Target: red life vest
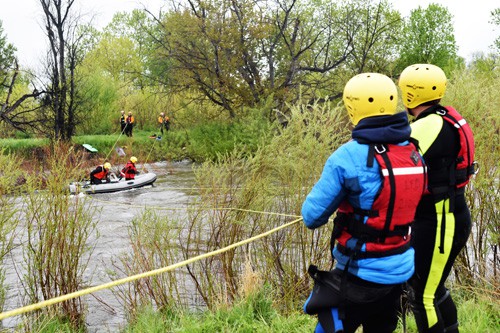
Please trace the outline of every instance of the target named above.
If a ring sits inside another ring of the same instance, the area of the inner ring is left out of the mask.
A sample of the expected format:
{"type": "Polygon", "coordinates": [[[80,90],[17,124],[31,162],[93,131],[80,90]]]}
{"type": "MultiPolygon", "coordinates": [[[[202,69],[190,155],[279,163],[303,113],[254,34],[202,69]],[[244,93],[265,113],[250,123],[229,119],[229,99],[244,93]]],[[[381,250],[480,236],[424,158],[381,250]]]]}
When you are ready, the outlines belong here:
{"type": "Polygon", "coordinates": [[[470,178],[475,172],[475,166],[476,164],[474,160],[475,148],[473,133],[469,125],[461,115],[451,106],[447,106],[442,109],[436,110],[436,113],[441,116],[444,120],[453,125],[454,128],[458,131],[460,144],[460,149],[457,157],[455,170],[449,170],[455,173],[454,179],[456,184],[451,184],[458,188],[464,187],[469,182],[470,178]]]}
{"type": "Polygon", "coordinates": [[[338,242],[337,249],[347,255],[354,255],[358,258],[381,257],[401,253],[408,249],[410,238],[410,228],[417,206],[426,187],[426,169],[422,159],[414,143],[403,146],[393,144],[379,145],[370,145],[367,164],[368,168],[373,166],[373,157],[377,160],[383,180],[382,184],[370,210],[363,210],[358,207],[353,207],[351,203],[346,200],[340,204],[335,222],[334,231],[332,237],[332,247],[335,237],[338,242]],[[349,249],[346,244],[353,238],[358,239],[355,251],[349,249]],[[360,251],[365,244],[365,251],[360,251]]]}
{"type": "Polygon", "coordinates": [[[122,170],[122,173],[126,180],[133,179],[135,179],[135,175],[137,171],[137,170],[134,164],[130,161],[129,161],[122,170]]]}
{"type": "Polygon", "coordinates": [[[102,180],[106,178],[108,174],[108,172],[104,167],[103,165],[100,165],[101,171],[98,172],[92,175],[96,178],[102,180]]]}

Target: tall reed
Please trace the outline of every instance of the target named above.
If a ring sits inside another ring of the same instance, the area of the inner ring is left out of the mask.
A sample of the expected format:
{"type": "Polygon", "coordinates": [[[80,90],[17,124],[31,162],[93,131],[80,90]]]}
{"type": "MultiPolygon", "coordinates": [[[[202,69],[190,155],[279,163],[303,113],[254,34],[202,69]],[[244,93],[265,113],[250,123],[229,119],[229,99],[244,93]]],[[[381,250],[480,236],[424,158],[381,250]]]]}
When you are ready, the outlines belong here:
{"type": "MultiPolygon", "coordinates": [[[[122,255],[119,262],[114,265],[126,276],[145,272],[173,264],[184,259],[178,254],[179,229],[178,223],[171,217],[149,210],[145,210],[135,217],[128,229],[131,242],[131,251],[122,255]]],[[[131,318],[135,317],[137,310],[151,305],[158,310],[167,309],[178,303],[184,296],[182,273],[175,271],[163,274],[138,280],[128,285],[118,287],[114,292],[124,306],[131,318]]]]}
{"type": "MultiPolygon", "coordinates": [[[[195,170],[198,188],[197,200],[186,208],[184,221],[172,215],[146,211],[134,219],[129,232],[132,248],[131,252],[123,257],[121,264],[126,275],[138,273],[167,265],[212,251],[259,234],[299,217],[301,204],[306,194],[316,179],[326,158],[336,146],[347,140],[349,134],[343,115],[337,108],[332,110],[326,105],[316,105],[305,108],[293,107],[293,117],[287,128],[275,128],[276,134],[268,145],[264,145],[250,158],[244,148],[222,155],[217,162],[207,162],[195,170]]],[[[119,289],[119,295],[131,315],[137,309],[147,305],[168,310],[172,305],[195,306],[203,305],[213,309],[232,304],[248,289],[249,271],[257,283],[269,283],[276,292],[276,303],[284,309],[296,309],[297,289],[304,294],[309,291],[306,271],[310,262],[327,265],[330,260],[328,247],[329,231],[309,232],[301,224],[244,246],[210,257],[168,274],[135,282],[119,289]]]]}
{"type": "MultiPolygon", "coordinates": [[[[196,171],[198,185],[200,189],[200,199],[189,218],[188,225],[189,234],[182,249],[186,256],[209,252],[264,232],[300,217],[300,208],[305,196],[316,180],[326,159],[333,150],[347,140],[349,134],[342,110],[337,107],[332,109],[327,105],[315,105],[306,107],[292,106],[292,116],[286,128],[276,128],[277,133],[268,145],[261,147],[254,156],[244,158],[238,151],[222,157],[218,163],[207,162],[196,171]]],[[[297,295],[308,292],[307,266],[312,262],[327,267],[331,259],[328,251],[330,230],[326,228],[313,232],[305,229],[301,223],[247,245],[193,264],[190,268],[190,274],[198,291],[210,309],[222,304],[231,304],[236,298],[243,273],[244,263],[249,260],[253,268],[261,277],[263,282],[271,284],[277,292],[276,304],[284,309],[296,309],[297,295]]]]}
{"type": "MultiPolygon", "coordinates": [[[[23,255],[25,272],[22,278],[27,303],[33,303],[63,295],[79,290],[85,286],[83,275],[86,268],[94,245],[88,241],[96,232],[96,208],[84,198],[77,196],[69,196],[68,189],[69,181],[77,177],[79,170],[80,156],[65,145],[55,144],[50,151],[46,151],[46,159],[39,176],[30,179],[28,192],[24,196],[24,228],[26,232],[23,255]]],[[[69,323],[76,328],[82,328],[84,324],[84,314],[85,306],[80,298],[75,298],[47,308],[41,309],[41,314],[51,317],[55,316],[69,323]]],[[[40,313],[29,313],[28,331],[40,313]]]]}
{"type": "MultiPolygon", "coordinates": [[[[22,191],[25,179],[22,170],[19,166],[21,162],[19,158],[13,154],[7,154],[2,150],[0,153],[0,262],[4,262],[14,246],[14,241],[17,237],[15,231],[18,223],[20,211],[20,207],[17,201],[17,197],[22,191]]],[[[4,265],[0,265],[0,311],[3,311],[5,302],[6,288],[4,284],[5,280],[5,270],[4,265]]]]}
{"type": "Polygon", "coordinates": [[[455,275],[459,282],[470,285],[477,282],[498,285],[500,271],[498,265],[500,258],[499,248],[500,244],[500,170],[499,166],[500,154],[500,114],[498,110],[500,103],[500,70],[497,65],[496,69],[486,71],[473,67],[455,73],[446,91],[444,104],[454,106],[465,118],[473,129],[476,145],[476,159],[479,164],[479,171],[466,188],[466,195],[473,223],[473,229],[466,249],[461,254],[455,266],[455,275]]]}

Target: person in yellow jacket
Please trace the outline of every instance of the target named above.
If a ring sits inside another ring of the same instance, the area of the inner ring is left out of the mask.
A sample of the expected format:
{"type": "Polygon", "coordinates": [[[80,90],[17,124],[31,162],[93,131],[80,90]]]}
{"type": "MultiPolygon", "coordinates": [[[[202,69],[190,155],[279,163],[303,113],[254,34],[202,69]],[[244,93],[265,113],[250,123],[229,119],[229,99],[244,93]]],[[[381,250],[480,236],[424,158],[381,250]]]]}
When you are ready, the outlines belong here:
{"type": "Polygon", "coordinates": [[[465,246],[471,230],[471,218],[464,194],[465,186],[474,172],[474,142],[472,130],[463,117],[452,106],[442,106],[440,102],[446,90],[447,78],[442,69],[430,64],[415,64],[404,69],[399,78],[399,86],[402,92],[402,101],[408,112],[416,118],[411,125],[411,136],[418,141],[420,150],[428,169],[428,183],[427,190],[418,205],[412,229],[411,244],[415,251],[415,273],[410,280],[412,308],[419,332],[435,333],[439,332],[458,333],[458,319],[456,307],[449,292],[445,286],[445,282],[459,253],[465,246]]]}
{"type": "Polygon", "coordinates": [[[164,130],[166,130],[168,132],[170,128],[170,120],[168,116],[164,116],[166,115],[162,112],[158,118],[159,128],[160,131],[162,135],[164,134],[164,130]]]}
{"type": "Polygon", "coordinates": [[[132,112],[129,112],[127,117],[126,120],[126,124],[125,133],[128,137],[132,137],[133,135],[133,128],[135,124],[135,120],[132,114],[132,112]]]}

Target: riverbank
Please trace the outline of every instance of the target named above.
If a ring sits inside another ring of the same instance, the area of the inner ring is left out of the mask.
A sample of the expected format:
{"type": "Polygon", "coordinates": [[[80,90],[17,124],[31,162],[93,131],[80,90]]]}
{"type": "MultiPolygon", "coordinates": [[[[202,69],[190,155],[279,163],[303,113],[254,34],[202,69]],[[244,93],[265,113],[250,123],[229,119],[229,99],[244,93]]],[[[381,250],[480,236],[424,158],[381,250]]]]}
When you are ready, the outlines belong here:
{"type": "MultiPolygon", "coordinates": [[[[120,163],[125,163],[130,156],[135,156],[144,163],[148,163],[156,161],[181,161],[186,160],[198,163],[211,160],[217,160],[219,156],[229,153],[237,147],[247,153],[255,152],[259,146],[270,139],[270,124],[264,120],[260,120],[251,127],[246,123],[235,122],[231,123],[209,123],[186,129],[169,130],[162,135],[144,130],[134,130],[133,137],[128,137],[118,132],[108,134],[80,135],[74,136],[70,142],[58,143],[68,150],[72,150],[76,153],[88,153],[85,159],[101,163],[108,161],[115,164],[120,163]],[[85,143],[95,148],[98,152],[91,152],[82,147],[85,143]]],[[[54,148],[52,143],[48,139],[40,138],[2,138],[0,142],[3,154],[13,153],[25,160],[43,162],[54,148]]]]}

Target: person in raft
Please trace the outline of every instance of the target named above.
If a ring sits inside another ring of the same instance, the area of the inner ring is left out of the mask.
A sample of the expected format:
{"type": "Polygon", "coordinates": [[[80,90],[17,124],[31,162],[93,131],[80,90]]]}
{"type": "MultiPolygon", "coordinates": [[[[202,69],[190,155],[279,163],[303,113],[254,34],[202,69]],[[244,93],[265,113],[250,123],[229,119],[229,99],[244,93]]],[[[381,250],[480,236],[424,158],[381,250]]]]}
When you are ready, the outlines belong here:
{"type": "Polygon", "coordinates": [[[124,176],[125,180],[131,180],[135,179],[135,175],[138,173],[135,164],[137,162],[137,158],[133,155],[122,170],[121,170],[119,179],[121,180],[124,176]]]}
{"type": "Polygon", "coordinates": [[[90,183],[93,184],[100,184],[104,182],[109,182],[110,180],[110,174],[109,170],[111,169],[111,165],[108,161],[102,165],[98,165],[94,170],[90,172],[90,183]]]}

